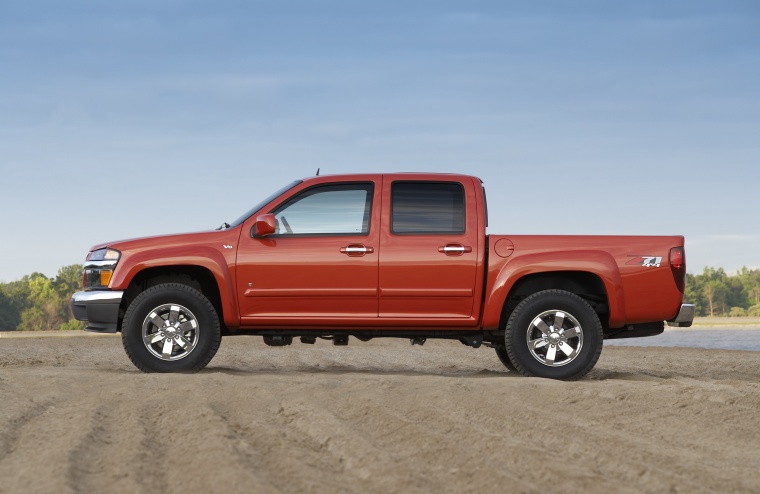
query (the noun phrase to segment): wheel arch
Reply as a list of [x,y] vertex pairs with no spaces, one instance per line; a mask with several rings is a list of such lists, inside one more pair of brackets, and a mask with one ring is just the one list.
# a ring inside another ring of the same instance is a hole
[[[197,265],[165,265],[145,268],[135,273],[124,293],[121,304],[120,311],[122,317],[131,303],[139,294],[152,287],[165,283],[177,283],[186,285],[199,291],[208,298],[217,312],[223,327],[229,311],[229,305],[222,295],[218,281],[212,271],[206,267]],[[118,325],[121,327],[121,316]]]
[[551,271],[526,275],[515,282],[504,302],[500,324],[501,328],[505,326],[510,314],[521,301],[535,293],[549,289],[561,290],[576,294],[588,302],[603,321],[609,319],[609,309],[607,292],[603,282],[597,275],[584,271]]
[[527,255],[506,263],[494,278],[486,297],[486,307],[483,318],[483,329],[503,329],[510,314],[520,301],[536,292],[549,289],[560,289],[579,295],[590,303],[597,313],[605,328],[621,326],[626,318],[621,276],[615,261],[608,253],[595,251],[572,251],[535,255]]

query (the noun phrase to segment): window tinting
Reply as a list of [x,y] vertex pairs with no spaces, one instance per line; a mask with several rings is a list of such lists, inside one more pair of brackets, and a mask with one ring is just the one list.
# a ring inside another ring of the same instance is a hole
[[287,235],[317,235],[324,234],[365,235],[369,234],[373,184],[342,184],[316,187],[305,191],[278,208],[274,212],[278,225],[277,233]]
[[465,212],[463,187],[457,183],[414,182],[393,182],[392,187],[392,233],[416,233],[420,234],[433,233],[455,233],[460,234],[465,232]]

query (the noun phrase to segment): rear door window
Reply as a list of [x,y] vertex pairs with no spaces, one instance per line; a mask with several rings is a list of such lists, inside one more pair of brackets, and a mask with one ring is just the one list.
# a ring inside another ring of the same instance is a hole
[[465,196],[462,184],[454,182],[429,182],[400,181],[392,183],[391,194],[391,231],[395,234],[465,234]]

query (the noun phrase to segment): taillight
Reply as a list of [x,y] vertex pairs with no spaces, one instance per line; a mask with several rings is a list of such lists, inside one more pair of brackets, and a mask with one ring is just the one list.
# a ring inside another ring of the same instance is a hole
[[686,268],[684,247],[675,247],[670,250],[670,256],[669,261],[674,278],[679,291],[683,293],[685,290],[685,280]]

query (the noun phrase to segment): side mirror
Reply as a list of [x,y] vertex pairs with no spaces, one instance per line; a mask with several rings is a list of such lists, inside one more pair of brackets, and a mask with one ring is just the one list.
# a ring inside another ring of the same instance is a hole
[[276,231],[277,224],[275,216],[272,214],[264,214],[257,217],[254,226],[253,231],[253,235],[257,237],[261,237],[269,235],[275,233]]

